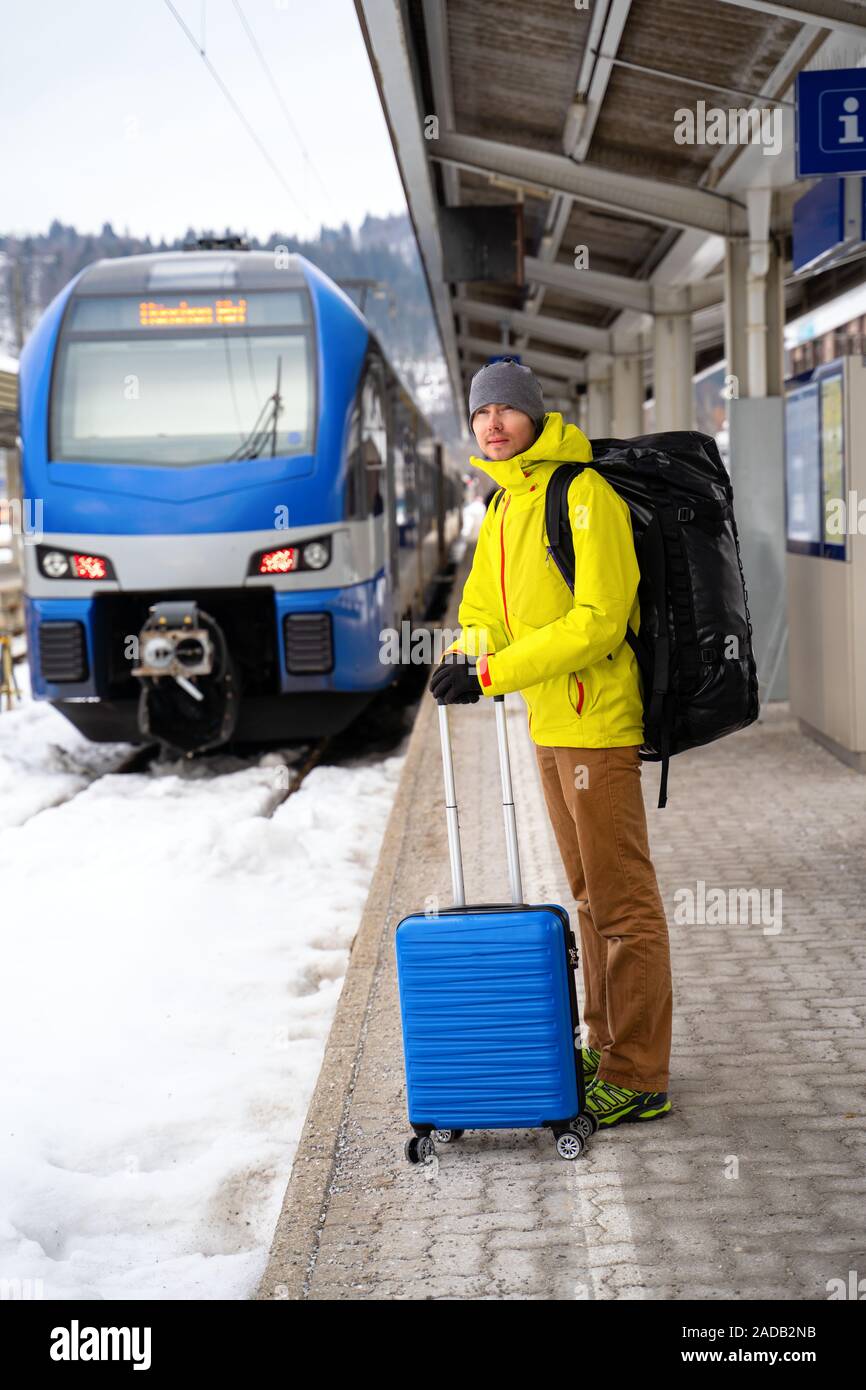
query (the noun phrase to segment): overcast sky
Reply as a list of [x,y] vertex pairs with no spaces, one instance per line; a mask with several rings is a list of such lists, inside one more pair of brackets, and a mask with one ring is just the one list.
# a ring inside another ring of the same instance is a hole
[[264,238],[275,230],[304,237],[317,234],[321,223],[358,225],[368,211],[378,215],[405,211],[405,202],[353,4],[348,0],[238,0],[270,68],[309,161],[264,74],[232,0],[172,0],[208,57],[289,186],[283,187],[163,0],[31,0],[25,4],[3,4],[3,78],[0,93],[4,138],[0,144],[0,233],[44,232],[54,216],[82,231],[98,231],[107,220],[117,232],[172,238],[192,227],[231,228]]

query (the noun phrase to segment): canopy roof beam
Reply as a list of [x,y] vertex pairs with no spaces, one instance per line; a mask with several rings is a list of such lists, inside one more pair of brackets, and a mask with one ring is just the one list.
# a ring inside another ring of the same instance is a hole
[[453,164],[480,174],[497,175],[529,189],[539,189],[547,193],[564,194],[593,207],[607,209],[635,219],[730,236],[747,236],[746,208],[741,202],[706,190],[575,163],[564,156],[452,132],[430,142],[430,159]]

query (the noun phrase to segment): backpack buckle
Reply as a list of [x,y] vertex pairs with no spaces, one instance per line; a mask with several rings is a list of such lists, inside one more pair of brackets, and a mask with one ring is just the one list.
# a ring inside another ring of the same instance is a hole
[[686,522],[694,520],[695,514],[694,509],[688,506],[682,506],[678,508],[677,515],[677,520],[680,522]]

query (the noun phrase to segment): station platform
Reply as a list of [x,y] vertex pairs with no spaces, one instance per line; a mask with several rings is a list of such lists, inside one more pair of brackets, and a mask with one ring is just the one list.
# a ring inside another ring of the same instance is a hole
[[[601,1131],[575,1163],[560,1160],[548,1131],[469,1132],[426,1165],[411,1166],[402,1154],[408,1126],[394,952],[394,927],[432,894],[452,903],[436,704],[425,694],[410,741],[404,769],[257,1299],[824,1299],[855,1271],[866,1277],[866,780],[800,733],[786,706],[771,705],[749,730],[672,760],[668,807],[657,810],[658,767],[643,765],[652,851],[669,920],[674,983],[674,1030],[670,1090],[673,1112],[664,1120]],[[508,883],[492,701],[450,710],[468,902],[502,901]],[[577,918],[547,817],[522,699],[515,693],[506,702],[525,899],[560,902]],[[704,888],[762,888],[782,914],[777,923],[677,924],[677,892]],[[465,557],[446,624],[454,624],[469,555]]]

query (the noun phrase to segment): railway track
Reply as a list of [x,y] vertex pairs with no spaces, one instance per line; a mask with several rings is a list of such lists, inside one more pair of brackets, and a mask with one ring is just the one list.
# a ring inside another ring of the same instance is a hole
[[[90,769],[83,766],[75,766],[72,758],[62,750],[68,765],[67,770],[84,778],[83,783],[37,807],[24,819],[0,828],[0,837],[7,830],[20,830],[44,812],[69,805],[79,799],[99,782],[114,776],[133,776],[147,774],[176,764],[182,777],[182,769],[195,767],[197,774],[189,779],[192,786],[207,775],[207,763],[213,763],[212,778],[217,779],[256,765],[262,753],[251,754],[247,757],[229,757],[223,752],[201,756],[189,761],[179,758],[165,757],[160,745],[155,742],[132,748],[118,760],[101,769]],[[276,750],[283,754],[297,753],[297,760],[282,763],[287,770],[284,788],[278,782],[264,815],[269,819],[283,803],[300,788],[308,774],[321,762],[332,742],[332,738],[324,738],[314,743],[305,745],[295,750]],[[270,771],[277,772],[281,764],[275,763]],[[20,776],[25,779],[29,773],[23,768]]]
[[[279,806],[300,789],[309,773],[326,760],[338,765],[353,764],[358,758],[375,760],[392,754],[409,732],[427,677],[426,667],[409,670],[400,682],[378,694],[346,730],[302,744],[274,749],[273,772],[286,768],[286,776],[277,778],[263,814],[269,820]],[[66,772],[80,781],[63,794],[52,795],[23,819],[0,828],[0,835],[7,829],[21,829],[44,811],[72,804],[101,780],[113,776],[165,775],[174,770],[181,777],[188,775],[191,784],[210,777],[214,779],[258,765],[264,749],[235,751],[231,746],[190,757],[166,752],[157,741],[128,748],[119,755],[106,755],[106,765],[101,767],[76,756],[75,752],[56,745],[56,759],[43,770],[48,775]],[[26,778],[30,769],[22,765],[21,776]]]

